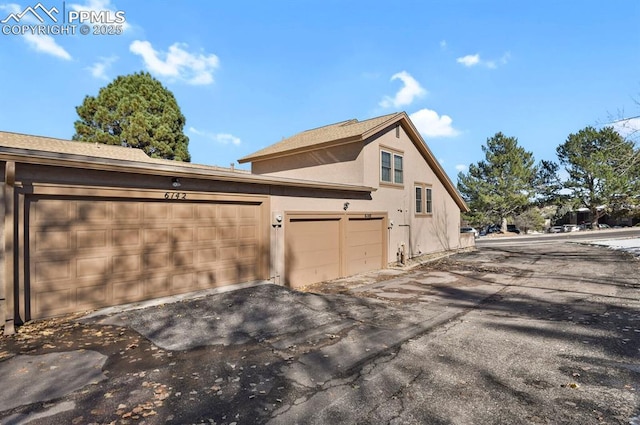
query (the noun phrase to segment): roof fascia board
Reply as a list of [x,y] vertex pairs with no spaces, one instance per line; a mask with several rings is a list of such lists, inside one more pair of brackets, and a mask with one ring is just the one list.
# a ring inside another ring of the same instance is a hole
[[115,160],[103,158],[71,157],[50,156],[51,152],[41,152],[33,151],[21,153],[15,152],[8,152],[0,147],[0,160],[31,164],[86,169],[101,171],[111,171],[149,175],[175,177],[178,172],[180,177],[231,182],[320,189],[340,191],[365,192],[369,193],[377,190],[375,188],[364,186],[350,185],[281,178],[268,177],[246,173],[223,172],[203,169],[199,172],[190,168],[162,164]]

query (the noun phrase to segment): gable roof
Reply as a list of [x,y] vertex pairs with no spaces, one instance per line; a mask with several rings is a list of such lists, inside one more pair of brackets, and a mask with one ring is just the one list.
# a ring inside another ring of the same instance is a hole
[[13,161],[27,163],[70,167],[74,168],[124,172],[153,175],[177,176],[222,181],[324,189],[330,190],[360,192],[373,192],[374,188],[356,185],[321,182],[279,177],[255,175],[246,170],[242,170],[162,159],[151,158],[141,149],[119,146],[82,142],[0,131],[0,161]]
[[463,212],[469,212],[469,208],[457,189],[431,151],[422,137],[411,121],[406,112],[399,112],[361,121],[353,119],[301,132],[238,160],[239,163],[254,162],[271,159],[303,152],[317,150],[352,142],[362,141],[382,130],[398,123],[403,127],[418,150],[456,203]]
[[131,160],[144,161],[149,158],[141,149],[133,149],[121,146],[81,142],[38,136],[7,132],[0,132],[0,146],[19,149],[29,149],[46,152],[62,154],[67,154],[98,158],[107,158],[121,160]]
[[291,154],[306,150],[314,150],[325,147],[328,144],[333,145],[339,142],[348,142],[362,139],[362,136],[375,130],[374,132],[387,126],[389,122],[394,121],[397,117],[402,115],[402,113],[395,113],[361,121],[354,119],[345,121],[301,132],[238,160],[239,163],[252,162],[279,156],[283,154]]

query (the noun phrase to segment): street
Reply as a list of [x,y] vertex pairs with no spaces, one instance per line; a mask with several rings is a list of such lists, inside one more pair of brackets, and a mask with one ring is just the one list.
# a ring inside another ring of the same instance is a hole
[[[477,250],[437,260],[410,271],[389,270],[325,283],[304,294],[271,284],[159,306],[81,318],[58,319],[24,325],[15,336],[0,339],[0,372],[4,378],[0,399],[0,423],[58,424],[65,423],[163,424],[167,423],[268,424],[636,424],[640,413],[640,284],[637,259],[626,253],[547,237],[548,243],[525,243],[527,236],[480,245]],[[25,383],[34,382],[37,364],[38,392]],[[1,369],[12,361],[14,373]],[[72,376],[74,386],[65,387]]]
[[636,238],[640,237],[640,227],[631,227],[627,228],[599,230],[581,231],[564,233],[520,235],[514,234],[507,236],[495,238],[491,237],[481,237],[476,240],[476,245],[479,247],[503,245],[507,246],[536,243],[552,244],[560,241],[575,242],[585,242],[610,239]]

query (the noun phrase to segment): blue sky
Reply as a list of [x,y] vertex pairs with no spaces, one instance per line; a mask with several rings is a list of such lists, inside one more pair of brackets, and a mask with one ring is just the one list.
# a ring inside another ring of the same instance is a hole
[[[555,148],[571,134],[589,125],[596,126],[615,118],[640,116],[640,58],[640,2],[636,0],[582,1],[408,1],[398,2],[333,0],[261,1],[203,1],[45,0],[40,5],[58,19],[76,25],[76,34],[40,35],[16,35],[22,25],[40,24],[31,13],[5,21],[0,40],[0,75],[1,87],[0,130],[70,139],[74,133],[75,107],[119,75],[148,71],[174,93],[185,117],[192,162],[226,166],[244,156],[301,131],[352,118],[361,120],[401,110],[407,112],[451,178],[483,158],[481,146],[498,131],[515,138],[537,158],[555,160]],[[69,12],[96,11],[84,22],[92,30],[98,19],[122,35],[80,35],[80,24]],[[35,7],[38,2],[0,2],[0,21]],[[43,15],[49,27],[55,23]],[[640,126],[640,119],[629,124]]]

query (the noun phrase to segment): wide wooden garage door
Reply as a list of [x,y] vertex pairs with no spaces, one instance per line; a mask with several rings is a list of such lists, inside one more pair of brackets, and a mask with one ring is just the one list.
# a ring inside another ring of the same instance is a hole
[[28,205],[28,271],[26,293],[28,316],[37,318],[142,300],[252,280],[261,278],[261,204],[243,203],[166,201],[83,199],[33,199]]
[[286,257],[285,261],[286,267],[287,284],[292,287],[300,287],[312,283],[333,279],[340,277],[340,218],[314,219],[298,219],[292,218],[286,225]]
[[349,218],[347,226],[346,249],[346,255],[347,275],[352,275],[378,269],[384,267],[383,260],[384,251],[383,240],[383,229],[384,222],[382,218]]

